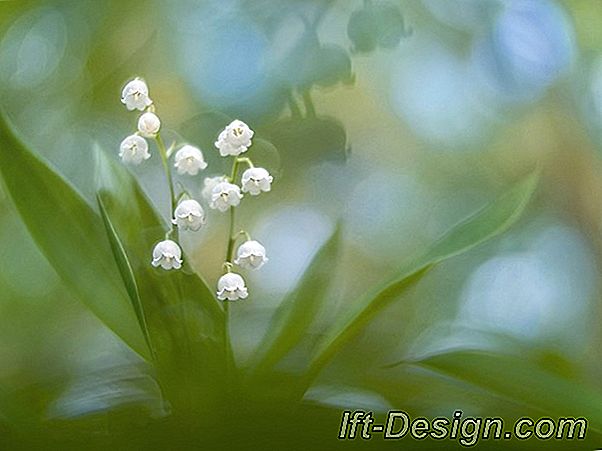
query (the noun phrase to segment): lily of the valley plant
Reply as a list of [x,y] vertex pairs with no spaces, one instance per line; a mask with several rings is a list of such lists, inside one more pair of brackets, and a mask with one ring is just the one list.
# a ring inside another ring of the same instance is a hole
[[[320,422],[324,419],[324,405],[317,411],[310,407],[320,377],[334,377],[322,372],[352,341],[365,332],[372,319],[412,290],[435,266],[503,233],[520,218],[537,186],[539,171],[529,174],[484,207],[458,223],[416,254],[399,261],[399,266],[360,295],[349,299],[349,292],[340,293],[336,273],[345,244],[340,223],[315,254],[293,289],[280,301],[260,341],[244,361],[238,359],[230,338],[229,301],[252,297],[240,272],[261,268],[267,261],[265,247],[245,231],[235,228],[235,215],[241,202],[270,191],[273,177],[264,169],[255,167],[250,158],[260,154],[263,143],[242,121],[234,121],[222,131],[213,129],[217,151],[232,164],[230,173],[201,179],[207,168],[202,151],[190,143],[164,145],[161,135],[163,125],[143,80],[137,78],[126,85],[121,100],[129,110],[138,112],[137,129],[121,143],[119,153],[123,162],[130,165],[151,164],[161,158],[171,200],[168,227],[130,172],[112,161],[97,147],[96,175],[98,212],[57,172],[23,144],[0,109],[0,169],[5,186],[31,236],[73,294],[83,301],[112,330],[150,365],[135,365],[131,372],[111,374],[101,388],[111,400],[97,399],[103,411],[113,410],[113,400],[119,397],[129,410],[133,396],[154,407],[160,421],[148,420],[146,410],[134,419],[145,427],[138,436],[147,443],[134,449],[156,448],[157,429],[176,438],[192,433],[194,445],[209,443],[211,433],[221,444],[232,435],[231,424],[249,428],[239,436],[245,440],[276,419],[278,428],[299,422],[299,412],[316,412]],[[447,378],[455,374],[469,383],[499,380],[499,393],[546,411],[540,389],[529,396],[524,387],[539,387],[546,374],[539,368],[529,379],[525,371],[514,373],[515,361],[506,357],[453,351],[409,361],[413,369],[422,365],[431,375],[438,371]],[[215,210],[214,215],[227,214],[230,221],[222,274],[215,283],[215,292],[189,267],[179,236],[201,234],[212,218],[208,210]],[[374,374],[366,369],[366,374],[348,378],[342,370],[331,380],[348,400],[350,384],[370,385]],[[600,414],[595,395],[580,394],[584,402],[566,407],[591,419]],[[546,390],[559,400],[574,385],[551,373]],[[179,176],[197,180],[199,196],[191,196],[181,184],[171,181],[174,168]],[[404,405],[408,397],[394,390],[389,393],[393,405]],[[391,373],[391,387],[403,387],[404,381],[395,379],[406,371]],[[117,443],[112,430],[98,434],[111,439],[102,450]],[[81,428],[79,409],[69,434]],[[119,422],[110,417],[117,430],[126,431]],[[375,393],[379,393],[383,379],[379,378]],[[17,411],[18,417],[27,417],[28,412]],[[302,426],[312,414],[304,413]]]
[[[152,266],[165,270],[180,270],[183,264],[182,251],[178,241],[180,231],[199,232],[207,222],[205,211],[199,199],[194,199],[189,192],[173,182],[172,167],[176,169],[178,174],[195,177],[208,166],[200,149],[188,143],[173,143],[168,149],[161,137],[162,124],[149,93],[149,88],[143,79],[135,78],[127,83],[123,89],[121,100],[128,110],[142,112],[137,121],[137,130],[121,142],[119,155],[125,164],[139,165],[151,158],[147,138],[155,141],[162,163],[171,197],[171,228],[152,250]],[[270,191],[273,178],[266,169],[254,166],[251,158],[240,156],[252,147],[253,130],[245,123],[235,119],[220,132],[214,145],[221,156],[232,159],[231,173],[227,175],[205,178],[201,197],[208,207],[222,213],[229,213],[230,220],[226,254],[223,265],[224,273],[217,282],[216,297],[224,302],[247,298],[248,292],[245,281],[242,276],[234,271],[235,267],[256,271],[268,261],[265,248],[260,242],[253,240],[246,230],[235,230],[235,212],[245,194],[256,196]],[[239,175],[241,165],[246,165],[246,170]],[[236,244],[242,241],[236,251]]]

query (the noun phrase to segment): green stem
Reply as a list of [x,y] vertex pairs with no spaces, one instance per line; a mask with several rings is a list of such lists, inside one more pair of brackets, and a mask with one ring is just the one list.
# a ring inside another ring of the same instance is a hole
[[171,205],[170,218],[174,211],[177,203],[173,181],[171,171],[171,169],[169,165],[167,151],[164,143],[161,137],[160,133],[158,133],[155,138],[159,151],[170,192],[170,203]]
[[[227,384],[228,382],[229,386],[232,381],[235,368],[234,356],[230,338],[229,327],[230,322],[229,301],[224,301],[224,339],[226,354]],[[228,241],[225,259],[225,264],[229,264],[229,268],[231,268],[235,241],[234,231],[235,223],[235,207],[231,206],[229,210],[229,222]],[[231,174],[228,180],[232,183],[234,182],[237,176],[239,164],[239,159],[235,158],[233,164]]]
[[316,112],[315,107],[312,100],[310,90],[308,89],[303,92],[302,96],[304,101],[304,104],[306,109],[306,113],[307,117],[316,117]]
[[250,234],[246,231],[241,229],[234,237],[235,240],[242,235],[244,236],[247,241],[251,240],[251,238]]
[[235,160],[239,163],[245,163],[250,168],[254,168],[254,165],[250,158],[246,157],[240,157]]
[[229,301],[226,300],[224,303],[224,343],[226,355],[226,366],[228,383],[231,376],[231,374],[234,367],[234,361],[229,329],[230,320],[229,305]]
[[[226,383],[228,384],[227,391],[229,397],[232,396],[234,373],[236,368],[234,358],[232,345],[230,337],[230,301],[224,301],[224,338],[226,366]],[[228,244],[226,254],[226,262],[225,264],[228,268],[229,273],[232,266],[232,257],[234,246],[234,241],[233,234],[235,219],[235,208],[230,206],[230,220]]]
[[226,255],[226,262],[232,263],[232,259],[234,250],[234,246],[236,238],[234,234],[235,218],[235,207],[230,207],[230,219],[228,239],[228,243]]
[[[231,263],[232,261],[233,254],[236,237],[234,234],[235,218],[235,207],[231,206],[229,210],[230,216],[227,248],[225,261]],[[232,184],[236,179],[240,163],[246,163],[252,168],[252,164],[249,158],[235,158],[233,164],[231,174],[229,180]]]
[[288,98],[288,102],[289,108],[291,112],[292,117],[297,118],[301,118],[302,116],[301,110],[297,104],[292,92],[290,91],[289,91],[287,96]]
[[232,183],[234,182],[238,171],[239,162],[237,157],[234,161],[232,168],[230,177],[229,178],[229,182]]

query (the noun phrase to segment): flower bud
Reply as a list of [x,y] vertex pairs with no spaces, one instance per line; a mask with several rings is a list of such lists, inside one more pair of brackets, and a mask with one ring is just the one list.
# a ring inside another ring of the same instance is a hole
[[266,253],[265,247],[257,241],[253,240],[249,240],[240,245],[237,251],[237,257],[234,262],[237,265],[246,269],[258,269],[265,264],[268,260]]
[[250,168],[245,171],[242,176],[242,192],[249,193],[254,196],[258,195],[262,192],[269,192],[271,189],[271,185],[273,178],[266,169],[257,167],[258,168]]
[[240,299],[244,299],[249,295],[243,278],[239,274],[233,273],[226,273],[218,279],[217,290],[217,296],[219,300],[227,300],[232,301]]
[[130,135],[121,142],[120,147],[119,155],[124,163],[137,165],[151,156],[148,150],[148,144],[145,139],[137,135]]
[[176,152],[174,165],[179,174],[188,174],[193,176],[198,174],[199,170],[204,170],[207,166],[202,153],[201,150],[196,147],[189,145],[185,145]]
[[161,122],[159,118],[155,113],[151,112],[146,112],[139,117],[138,124],[138,130],[142,136],[151,138],[155,136],[159,131],[161,126]]
[[206,223],[204,210],[196,200],[188,199],[180,202],[176,208],[174,214],[174,218],[172,219],[172,223],[182,230],[188,230],[197,231]]
[[151,263],[155,267],[161,266],[164,270],[177,269],[181,268],[182,261],[181,256],[182,254],[181,249],[177,243],[171,240],[165,240],[158,243],[153,250],[153,258]]
[[126,108],[131,111],[135,109],[142,111],[153,103],[148,94],[149,92],[146,83],[141,78],[135,78],[126,84],[122,91],[121,102],[126,105]]

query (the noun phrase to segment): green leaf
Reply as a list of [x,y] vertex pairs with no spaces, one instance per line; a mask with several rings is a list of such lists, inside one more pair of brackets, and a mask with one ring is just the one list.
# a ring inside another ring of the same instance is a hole
[[360,331],[382,309],[397,299],[410,287],[419,281],[433,265],[471,249],[479,244],[500,234],[509,228],[522,214],[536,187],[540,171],[535,171],[516,184],[512,188],[488,205],[454,227],[422,254],[410,260],[394,277],[370,292],[348,309],[348,313],[337,323],[318,346],[318,349],[307,373],[307,379],[311,380],[336,353],[339,349]]
[[169,394],[172,402],[180,404],[202,399],[208,405],[210,396],[220,396],[221,389],[215,385],[224,381],[226,346],[225,316],[222,306],[204,281],[187,266],[187,255],[183,256],[185,270],[167,271],[151,266],[152,249],[157,242],[163,239],[168,226],[154,208],[134,178],[122,164],[112,160],[101,150],[97,148],[97,176],[98,196],[126,251],[139,291],[140,299],[161,369],[170,373],[171,388],[175,387],[175,392]]
[[25,146],[14,133],[3,114],[0,120],[0,172],[17,209],[36,244],[75,296],[85,303],[98,317],[105,324],[133,349],[145,358],[150,357],[144,338],[114,262],[101,219],[72,186]]
[[166,297],[174,299],[182,297],[177,283],[184,283],[197,290],[194,297],[210,314],[221,320],[223,316],[223,309],[207,285],[196,273],[188,274],[181,271],[174,271],[166,274],[163,270],[153,268],[150,264],[153,246],[159,241],[163,240],[167,227],[166,223],[156,211],[136,181],[124,166],[109,159],[101,149],[97,147],[96,151],[97,163],[97,174],[98,197],[105,207],[107,215],[111,220],[125,247],[131,251],[130,260],[134,269],[147,277],[151,285],[159,285],[160,291],[154,295],[161,293]]
[[153,354],[153,348],[144,311],[140,297],[139,290],[134,275],[133,270],[121,241],[110,219],[107,214],[106,209],[101,198],[97,194],[97,199],[101,216],[102,217],[113,254],[126,289],[130,298],[142,332],[143,332],[147,345]]
[[441,373],[478,386],[516,402],[538,409],[547,415],[556,415],[560,417],[586,417],[591,428],[602,432],[602,393],[594,391],[578,383],[549,372],[534,364],[515,356],[475,351],[452,351],[429,357],[415,363]]
[[275,364],[291,350],[307,332],[308,327],[312,324],[320,308],[324,303],[339,252],[341,230],[338,225],[331,237],[327,240],[312,260],[296,287],[279,306],[271,322],[267,332],[258,348],[257,361],[255,365],[255,373],[261,373]]

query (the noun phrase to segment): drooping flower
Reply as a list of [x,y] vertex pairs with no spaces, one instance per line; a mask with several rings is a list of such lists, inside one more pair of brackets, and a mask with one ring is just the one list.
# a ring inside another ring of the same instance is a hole
[[151,112],[147,112],[142,114],[139,118],[138,123],[138,130],[142,136],[151,138],[155,136],[159,131],[161,126],[161,122],[159,118],[155,113]]
[[171,240],[165,240],[158,243],[153,250],[153,258],[151,263],[155,267],[161,266],[164,270],[177,269],[181,268],[182,260],[181,258],[182,254],[181,249],[177,243]]
[[176,152],[174,165],[179,174],[197,175],[200,170],[204,170],[207,166],[202,153],[200,149],[191,145],[186,144]]
[[183,230],[188,230],[197,231],[206,223],[204,210],[196,200],[192,199],[187,199],[180,202],[176,208],[174,213],[174,217],[171,222]]
[[149,91],[146,83],[141,78],[135,78],[126,84],[122,91],[121,102],[125,105],[127,109],[131,111],[135,109],[142,111],[153,103],[149,96]]
[[226,211],[231,207],[238,206],[243,196],[240,191],[240,188],[236,185],[225,181],[217,184],[212,190],[210,205],[211,208],[216,209],[222,212]]
[[224,174],[220,176],[208,177],[204,179],[203,185],[204,184],[203,188],[201,192],[202,197],[210,203],[212,199],[212,191],[214,187],[218,184],[227,180],[227,178]]
[[151,156],[148,150],[148,144],[145,139],[137,135],[130,135],[121,142],[120,147],[119,155],[124,163],[137,165]]
[[245,170],[242,176],[242,191],[246,193],[247,192],[254,196],[258,195],[262,192],[269,192],[271,189],[271,185],[273,178],[266,169],[258,167]]
[[219,151],[221,156],[237,156],[247,151],[248,147],[251,146],[254,133],[247,124],[239,120],[234,120],[220,133],[217,140],[214,144]]
[[232,301],[240,299],[244,299],[249,295],[243,278],[239,274],[233,273],[226,273],[218,279],[217,290],[217,296],[219,300],[227,300]]
[[239,246],[237,253],[237,257],[234,262],[236,264],[246,269],[258,269],[265,264],[268,260],[265,247],[257,241],[253,240],[248,240]]

